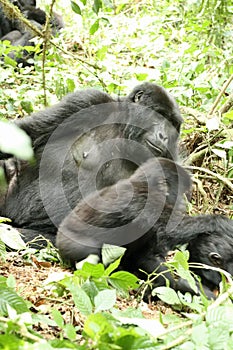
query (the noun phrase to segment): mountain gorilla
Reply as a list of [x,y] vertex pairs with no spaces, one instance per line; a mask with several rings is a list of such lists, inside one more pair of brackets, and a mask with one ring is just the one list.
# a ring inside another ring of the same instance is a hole
[[[211,215],[191,217],[184,215],[185,209],[183,194],[188,192],[190,188],[190,177],[184,169],[171,160],[160,158],[152,158],[140,166],[129,179],[120,180],[114,185],[91,194],[82,200],[68,216],[64,219],[59,228],[57,236],[57,245],[62,256],[73,264],[91,254],[100,254],[101,247],[104,243],[116,245],[124,245],[127,249],[121,264],[122,268],[135,273],[142,278],[146,276],[139,271],[140,268],[147,273],[152,273],[156,268],[156,273],[163,272],[173,288],[178,289],[184,292],[189,291],[193,292],[186,281],[181,279],[175,281],[169,273],[165,273],[166,267],[160,264],[164,262],[168,252],[180,244],[188,244],[187,248],[190,252],[190,261],[222,268],[233,275],[233,221],[225,217]],[[221,280],[220,274],[215,271],[197,268],[196,273],[201,276],[203,287],[208,297],[214,297],[213,291],[219,284]],[[165,284],[165,278],[160,275],[153,283],[154,287]]]
[[[5,15],[2,8],[0,4],[0,41],[6,41],[4,40],[10,41],[12,46],[33,46],[33,44],[30,40],[36,35],[29,30],[24,29],[21,23],[18,19],[9,19],[6,14]],[[11,1],[13,5],[17,7],[29,21],[41,31],[46,21],[46,13],[42,10],[40,8],[36,8],[36,0],[20,0],[18,1]],[[51,21],[52,34],[55,35],[60,29],[64,27],[63,18],[54,12]],[[27,56],[29,56],[26,50],[23,51],[23,57],[16,57],[16,54],[13,50],[8,56],[15,60],[19,63],[23,63],[23,65],[28,65],[27,60]]]
[[[177,142],[182,121],[178,107],[174,100],[162,87],[149,83],[145,83],[136,87],[128,96],[117,101],[107,94],[96,90],[79,91],[68,95],[58,104],[24,119],[15,121],[17,125],[28,133],[32,140],[36,162],[32,164],[16,159],[9,154],[0,153],[0,164],[4,169],[8,187],[4,194],[0,196],[0,215],[11,218],[14,226],[20,228],[28,242],[40,233],[54,243],[58,225],[57,245],[65,259],[69,260],[73,263],[90,253],[99,252],[103,243],[122,244],[128,248],[125,256],[122,261],[122,267],[134,272],[139,268],[149,273],[158,267],[163,270],[159,263],[164,261],[167,252],[178,244],[188,244],[192,261],[220,266],[232,274],[233,225],[231,220],[218,216],[208,216],[186,217],[184,207],[183,194],[188,192],[190,185],[190,178],[185,170],[170,160],[177,158]],[[210,289],[217,285],[220,279],[218,273],[206,270],[197,270],[207,288],[208,295],[212,296]],[[172,287],[187,291],[187,285],[183,280],[176,283],[168,274]],[[155,283],[163,284],[165,280],[158,278]]]
[[[97,189],[102,189],[132,175],[137,168],[149,158],[160,156],[172,159],[177,157],[177,142],[182,121],[177,104],[167,91],[161,87],[150,83],[145,83],[136,87],[131,94],[122,100],[116,101],[106,93],[92,89],[84,91],[79,91],[68,95],[58,104],[24,119],[14,122],[31,137],[36,161],[33,165],[2,153],[0,157],[4,170],[8,185],[7,189],[0,199],[0,210],[1,216],[12,218],[13,226],[21,229],[26,236],[26,240],[30,240],[40,233],[54,242],[57,228],[61,222],[71,211],[81,199]],[[2,160],[9,156],[10,160]]]

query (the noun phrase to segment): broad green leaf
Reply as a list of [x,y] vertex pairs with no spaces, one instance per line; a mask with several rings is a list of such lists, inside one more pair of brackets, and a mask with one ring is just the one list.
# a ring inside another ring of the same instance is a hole
[[180,305],[181,303],[179,298],[178,297],[176,291],[169,287],[158,287],[154,289],[153,288],[152,295],[154,296],[158,296],[161,300],[170,305]]
[[106,316],[108,315],[101,313],[97,313],[95,314],[91,314],[87,319],[84,325],[84,331],[91,339],[96,340],[97,335],[99,338],[101,334],[104,334],[113,333],[115,328],[116,328],[114,324],[112,324],[111,319],[113,319],[114,318],[110,315]]
[[100,263],[96,265],[94,265],[88,262],[85,262],[82,268],[83,271],[87,273],[90,277],[94,277],[97,278],[102,277],[104,273],[104,268],[103,264]]
[[126,248],[113,245],[108,244],[104,244],[101,251],[102,259],[104,266],[108,266],[108,265],[116,260],[121,257],[125,253],[126,249]]
[[8,287],[3,287],[1,284],[0,286],[0,313],[7,315],[7,305],[8,305],[17,311],[18,314],[22,313],[27,312],[29,311],[26,303],[19,295],[10,288]]
[[[193,326],[192,333],[192,339],[195,344],[201,348],[205,349],[205,346],[208,346],[208,331],[206,325],[203,323],[198,325],[194,327]],[[208,349],[207,347],[206,349]]]
[[94,298],[95,310],[96,313],[104,310],[108,310],[112,308],[116,302],[116,290],[112,290],[108,289],[109,290],[104,290],[99,292]]
[[73,92],[75,89],[75,83],[73,79],[69,78],[67,78],[66,81],[67,87],[69,92]]
[[102,9],[102,0],[94,0],[94,2],[93,7],[92,7],[94,12],[95,12],[97,15],[100,9],[101,7]]
[[231,305],[225,305],[227,306],[222,306],[216,307],[214,308],[210,306],[207,311],[206,318],[207,324],[211,324],[210,325],[215,323],[218,321],[223,321],[227,323],[233,327],[233,316],[232,318],[233,312],[233,306]]
[[90,298],[85,291],[81,288],[77,286],[67,283],[67,286],[71,293],[74,301],[75,305],[78,309],[83,315],[88,315],[92,313],[92,304]]
[[[99,290],[98,287],[95,282],[91,281],[88,279],[87,281],[83,283],[81,288],[85,291],[90,298],[93,303],[94,301],[94,297],[98,294]],[[106,288],[106,283],[105,286]]]
[[2,223],[0,225],[0,239],[9,247],[16,250],[21,250],[26,248],[26,244],[25,243],[22,239],[19,232],[14,228],[9,225]]
[[32,159],[33,155],[33,151],[31,145],[31,141],[28,135],[23,130],[19,128],[15,125],[11,123],[7,122],[0,121],[0,150],[6,153],[10,153],[21,159],[28,160]]
[[108,51],[108,46],[105,46],[101,47],[101,48],[97,50],[96,55],[97,58],[102,61],[105,58]]
[[80,15],[82,14],[81,11],[80,7],[79,6],[76,2],[72,1],[71,0],[71,5],[72,11]]
[[31,101],[28,101],[24,100],[20,102],[21,105],[24,110],[29,114],[33,112],[33,105]]
[[10,288],[12,288],[12,289],[16,287],[16,280],[14,276],[13,275],[9,275],[6,282],[7,282],[7,286]]
[[121,258],[120,258],[116,260],[107,267],[104,273],[105,276],[109,276],[112,272],[118,268],[120,264]]
[[89,32],[92,36],[99,28],[99,19],[97,19],[92,25],[90,28]]
[[70,341],[75,341],[76,339],[76,331],[73,325],[71,324],[66,324],[64,328],[64,331],[68,339],[72,340]]
[[127,292],[131,289],[135,289],[138,288],[138,278],[134,275],[128,272],[124,271],[119,271],[114,273],[109,277],[109,281],[113,287],[123,291]]
[[4,59],[4,63],[7,65],[11,65],[12,67],[16,67],[17,66],[17,62],[8,56],[5,56]]
[[25,341],[21,339],[15,335],[13,334],[8,333],[6,334],[0,334],[0,348],[6,350],[14,350],[25,349]]
[[223,114],[223,117],[233,121],[233,110],[231,110]]
[[63,328],[64,325],[64,321],[62,316],[60,312],[56,309],[52,309],[51,311],[53,318],[57,325],[58,326],[61,328]]
[[5,261],[7,253],[6,250],[6,246],[2,240],[0,240],[0,259],[3,261]]

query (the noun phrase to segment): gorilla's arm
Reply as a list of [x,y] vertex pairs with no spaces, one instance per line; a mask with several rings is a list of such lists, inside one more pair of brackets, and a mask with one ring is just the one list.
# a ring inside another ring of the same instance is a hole
[[[136,256],[139,254],[144,257],[149,246],[153,245],[152,242],[156,240],[156,231],[159,227],[163,232],[177,201],[175,219],[184,211],[182,195],[190,188],[190,179],[185,170],[172,161],[158,158],[149,160],[135,171],[135,172],[129,179],[121,180],[112,186],[104,188],[100,191],[92,194],[79,203],[76,207],[64,220],[59,228],[57,236],[57,245],[65,259],[69,260],[73,263],[80,260],[90,253],[99,253],[101,248],[104,243],[127,246],[128,250],[127,254]],[[179,191],[177,190],[180,180]]]

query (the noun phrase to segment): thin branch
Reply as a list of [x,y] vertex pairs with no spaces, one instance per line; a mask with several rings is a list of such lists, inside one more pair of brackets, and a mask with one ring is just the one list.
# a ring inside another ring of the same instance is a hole
[[233,94],[231,94],[228,98],[226,102],[220,109],[220,113],[221,115],[229,111],[233,106]]
[[46,56],[46,52],[47,48],[51,33],[50,32],[50,22],[52,17],[53,11],[53,7],[55,3],[56,0],[52,0],[50,7],[49,15],[47,16],[46,17],[46,22],[44,28],[44,38],[43,42],[42,61],[42,82],[44,94],[44,105],[46,106],[48,105],[47,101],[46,82],[45,68]]
[[216,178],[229,188],[232,192],[233,190],[233,185],[230,180],[219,174],[215,173],[208,169],[202,167],[192,166],[185,166],[186,169],[191,170],[195,170],[203,172],[208,174]]
[[225,91],[233,79],[233,73],[227,81],[226,81],[217,97],[208,115],[210,117],[214,113],[219,102],[222,96],[225,92]]

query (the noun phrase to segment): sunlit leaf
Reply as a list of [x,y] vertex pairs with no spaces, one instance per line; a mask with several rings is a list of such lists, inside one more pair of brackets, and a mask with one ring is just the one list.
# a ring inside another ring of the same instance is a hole
[[71,2],[71,7],[73,11],[77,14],[81,15],[81,10],[79,6],[76,2],[72,1]]

